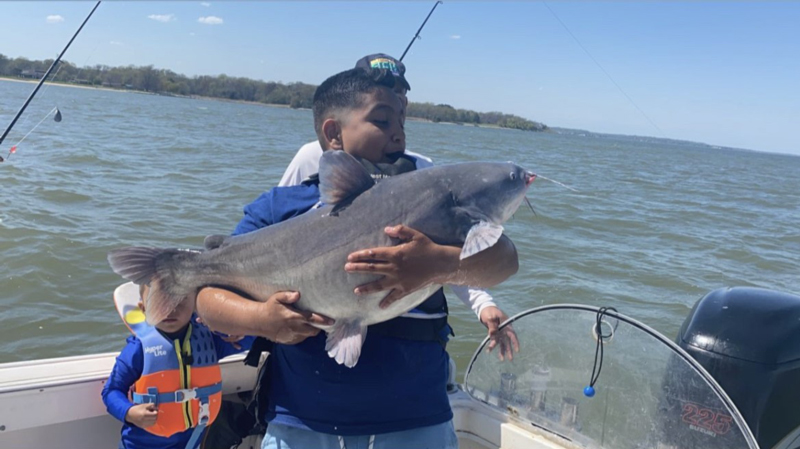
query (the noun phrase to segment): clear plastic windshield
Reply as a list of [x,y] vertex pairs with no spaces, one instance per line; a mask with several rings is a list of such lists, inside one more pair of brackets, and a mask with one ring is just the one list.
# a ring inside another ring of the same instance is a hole
[[[514,316],[506,325],[511,325],[520,343],[520,350],[511,361],[498,361],[497,350],[489,352],[486,340],[473,357],[465,377],[465,389],[473,398],[497,408],[524,424],[542,428],[573,442],[577,447],[625,449],[719,449],[759,448],[744,420],[719,385],[688,355],[676,345],[653,330],[629,318],[610,312],[602,318],[601,331],[603,335],[602,358],[598,355],[596,325],[599,309],[585,306],[560,305],[539,308]],[[584,391],[598,367],[600,372],[594,385],[594,397],[588,397]]]

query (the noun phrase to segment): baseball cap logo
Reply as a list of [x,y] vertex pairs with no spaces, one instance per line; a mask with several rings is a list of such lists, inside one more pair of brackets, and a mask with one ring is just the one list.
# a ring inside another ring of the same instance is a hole
[[391,71],[394,76],[401,76],[401,75],[397,66],[393,60],[385,58],[378,58],[370,61],[370,68],[385,69]]

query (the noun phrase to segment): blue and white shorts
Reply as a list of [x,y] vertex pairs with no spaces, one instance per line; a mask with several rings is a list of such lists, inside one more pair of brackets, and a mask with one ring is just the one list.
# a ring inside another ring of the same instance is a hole
[[283,425],[270,423],[266,434],[263,440],[261,449],[406,449],[410,448],[419,449],[458,449],[458,443],[452,420],[441,424],[398,432],[374,435],[341,437]]

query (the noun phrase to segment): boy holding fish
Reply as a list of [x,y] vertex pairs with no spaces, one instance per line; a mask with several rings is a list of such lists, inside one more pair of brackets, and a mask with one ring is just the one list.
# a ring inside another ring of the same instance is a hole
[[[459,285],[451,285],[451,289],[460,300],[474,311],[480,322],[486,326],[492,339],[489,344],[491,349],[500,343],[499,357],[502,361],[505,357],[512,358],[514,350],[518,350],[518,343],[511,327],[505,329],[505,333],[497,333],[498,326],[508,318],[495,304],[491,295],[486,290]],[[277,186],[291,186],[298,185],[311,176],[319,173],[319,161],[323,153],[322,147],[319,139],[302,146],[294,156]],[[355,67],[368,71],[377,68],[389,68],[393,73],[396,79],[393,91],[400,99],[403,107],[403,121],[405,121],[405,111],[408,105],[407,95],[411,88],[405,76],[406,70],[404,63],[386,54],[380,53],[365,56],[356,62]],[[432,160],[420,154],[405,150],[404,154],[410,156],[415,161],[416,169],[428,168],[433,166]]]
[[[220,288],[203,288],[197,296],[197,312],[214,329],[235,334],[260,335],[277,342],[270,355],[265,377],[269,400],[265,417],[270,423],[261,448],[301,449],[370,447],[376,449],[419,447],[450,449],[458,447],[446,387],[449,359],[443,345],[447,338],[446,302],[440,288],[410,314],[423,314],[427,320],[403,316],[371,326],[356,365],[348,369],[327,356],[326,339],[312,324],[331,325],[327,318],[292,308],[301,293],[279,292],[262,304]],[[405,154],[404,103],[392,90],[399,75],[390,69],[369,71],[355,69],[332,76],[316,90],[314,105],[314,126],[324,151],[343,151],[360,159],[363,166],[375,177],[391,176],[416,169],[414,158]],[[386,291],[381,307],[386,308],[402,297],[436,283],[492,287],[517,272],[517,253],[511,241],[502,235],[494,245],[466,259],[460,259],[461,248],[437,244],[418,231],[401,225],[387,228],[384,232],[401,242],[398,246],[362,250],[351,254],[344,268],[348,272],[384,275],[378,280],[356,288],[357,296]],[[238,225],[234,234],[244,234],[305,213],[316,206],[322,193],[313,179],[298,186],[273,189],[245,208],[245,217]]]

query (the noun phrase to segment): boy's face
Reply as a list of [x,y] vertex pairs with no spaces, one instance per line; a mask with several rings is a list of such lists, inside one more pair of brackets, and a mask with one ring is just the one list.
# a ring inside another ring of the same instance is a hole
[[400,98],[389,88],[382,87],[369,94],[365,94],[364,104],[359,108],[352,111],[340,122],[341,130],[340,148],[331,147],[335,149],[342,149],[351,155],[363,158],[373,163],[384,162],[392,162],[388,155],[395,153],[402,153],[405,149],[405,136],[403,127],[404,117],[404,107]]
[[[194,309],[194,298],[188,297],[180,302],[176,308],[163,320],[156,325],[155,327],[163,332],[172,333],[180,331],[183,327],[187,325],[191,319]],[[142,300],[147,297],[149,287],[145,286],[139,290]],[[139,303],[142,310],[146,312],[143,303]]]
[[155,326],[160,330],[169,333],[177,332],[184,328],[190,321],[194,310],[194,302],[190,298],[186,298],[178,304],[178,306],[163,320]]
[[402,108],[403,109],[402,114],[402,121],[404,125],[408,106],[407,92],[406,88],[402,86],[396,85],[394,89],[395,94],[397,95],[401,102]]
[[395,93],[399,98],[404,109],[406,109],[408,104],[407,94],[408,92],[406,88],[398,83],[399,84],[396,84],[393,90]]

